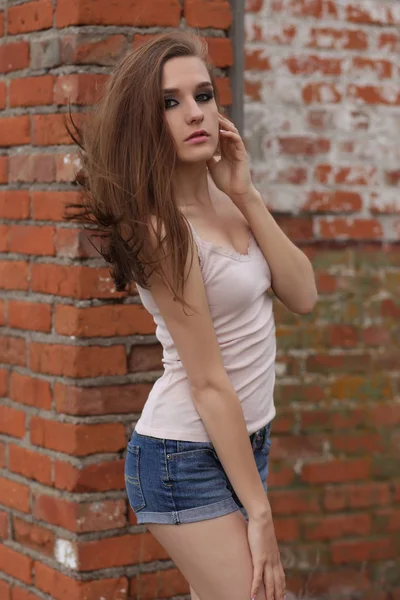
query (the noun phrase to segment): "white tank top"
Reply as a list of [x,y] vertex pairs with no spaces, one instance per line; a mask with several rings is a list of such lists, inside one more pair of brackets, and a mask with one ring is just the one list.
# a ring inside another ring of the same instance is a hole
[[[245,255],[201,239],[191,225],[198,252],[201,269],[213,324],[221,351],[226,372],[241,403],[249,436],[271,421],[276,413],[273,397],[275,374],[276,337],[272,300],[266,293],[271,284],[271,273],[267,262],[252,233],[250,233],[248,251]],[[184,441],[206,442],[210,439],[192,400],[187,374],[179,358],[177,350],[150,291],[137,286],[141,301],[155,321],[157,338],[163,346],[163,374],[153,385],[135,429],[140,434],[156,437]]]

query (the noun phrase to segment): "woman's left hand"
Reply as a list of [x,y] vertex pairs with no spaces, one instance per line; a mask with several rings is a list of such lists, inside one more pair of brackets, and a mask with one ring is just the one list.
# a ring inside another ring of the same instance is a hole
[[206,163],[212,178],[217,187],[223,192],[229,196],[238,207],[242,204],[246,202],[246,198],[255,190],[251,178],[248,154],[243,141],[237,129],[232,122],[219,113],[220,139],[221,158],[213,157]]

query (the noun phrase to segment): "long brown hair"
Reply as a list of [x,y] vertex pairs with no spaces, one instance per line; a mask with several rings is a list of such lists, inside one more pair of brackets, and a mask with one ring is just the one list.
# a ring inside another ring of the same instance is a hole
[[[69,204],[64,218],[85,223],[95,230],[94,236],[101,239],[101,247],[95,247],[110,265],[116,290],[121,291],[132,281],[149,290],[149,278],[155,269],[176,299],[187,306],[184,300],[185,266],[193,236],[186,219],[177,206],[173,195],[172,180],[176,162],[176,150],[164,118],[164,104],[162,92],[162,72],[165,62],[174,57],[196,56],[204,62],[213,85],[217,105],[218,97],[206,41],[191,30],[176,30],[150,39],[123,57],[119,62],[108,80],[101,98],[82,127],[78,129],[69,112],[74,131],[67,126],[71,136],[80,148],[81,168],[75,179],[84,192],[82,204]],[[161,267],[161,261],[167,257],[168,270]],[[154,236],[151,243],[148,225],[152,226]],[[156,221],[156,229],[150,222],[152,216]],[[157,243],[154,249],[154,237]]]

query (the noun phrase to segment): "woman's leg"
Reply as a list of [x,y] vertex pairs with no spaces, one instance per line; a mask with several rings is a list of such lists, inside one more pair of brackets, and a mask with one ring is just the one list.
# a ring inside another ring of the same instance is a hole
[[[192,600],[250,600],[251,587],[253,571],[251,557],[247,539],[247,522],[239,510],[221,517],[188,524],[174,525],[146,524],[148,529],[166,550],[195,593]],[[266,600],[264,586],[257,595],[257,600]]]

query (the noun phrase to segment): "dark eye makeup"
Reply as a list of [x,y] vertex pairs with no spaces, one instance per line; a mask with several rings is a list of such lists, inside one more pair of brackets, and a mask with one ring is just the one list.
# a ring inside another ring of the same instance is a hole
[[[212,99],[214,98],[214,93],[211,91],[206,91],[208,92],[204,92],[197,94],[196,99],[198,101],[203,103],[208,102]],[[165,108],[167,109],[172,108],[177,105],[178,101],[174,98],[164,98]],[[174,102],[177,104],[172,105],[168,103]]]

